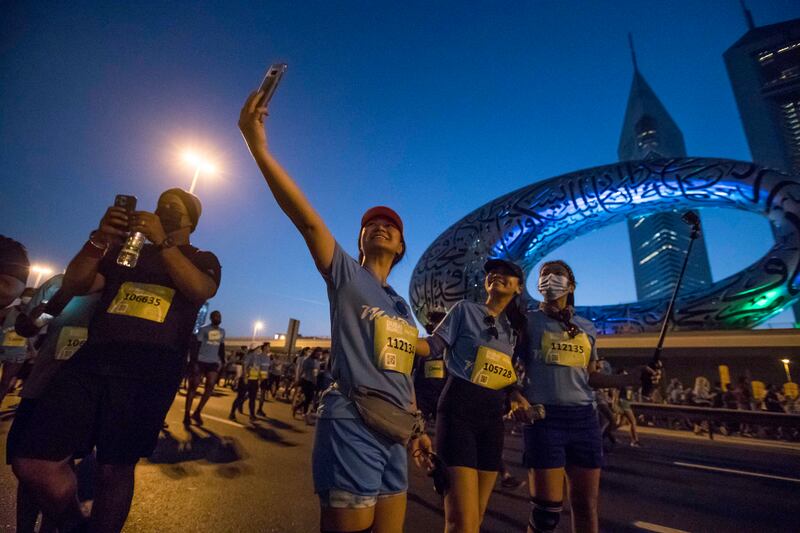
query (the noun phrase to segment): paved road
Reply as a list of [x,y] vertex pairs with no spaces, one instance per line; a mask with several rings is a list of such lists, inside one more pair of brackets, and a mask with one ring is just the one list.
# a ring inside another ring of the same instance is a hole
[[[313,428],[291,418],[288,404],[271,401],[265,406],[269,417],[252,423],[242,415],[238,424],[226,420],[232,396],[226,389],[209,402],[205,426],[186,429],[181,425],[183,397],[179,395],[168,416],[169,430],[162,435],[157,452],[137,469],[135,498],[125,532],[211,531],[220,532],[317,532],[318,503],[312,493],[309,465]],[[800,447],[734,441],[712,443],[700,438],[676,437],[675,433],[646,432],[641,449],[619,446],[609,455],[601,488],[601,527],[605,532],[661,531],[724,532],[800,531]],[[424,474],[412,467],[406,530],[414,533],[442,531],[442,505]],[[526,487],[515,491],[497,491],[494,496],[482,531],[504,533],[524,530],[528,512]],[[0,530],[13,530],[14,480],[8,467],[0,469]],[[516,475],[525,476],[520,467],[521,441],[512,435],[507,440],[507,461]],[[13,395],[0,411],[0,436],[3,448],[11,417],[8,407],[18,401]],[[559,531],[568,532],[569,516],[565,511]]]

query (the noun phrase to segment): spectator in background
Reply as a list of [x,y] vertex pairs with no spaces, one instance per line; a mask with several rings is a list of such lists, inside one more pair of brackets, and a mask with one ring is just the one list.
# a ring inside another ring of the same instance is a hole
[[772,384],[768,384],[766,388],[766,395],[764,399],[765,411],[782,413],[785,412],[783,405],[784,399],[777,389],[777,387]]
[[667,402],[670,404],[682,404],[685,396],[684,389],[682,384],[677,378],[673,378],[667,388]]
[[0,234],[0,309],[5,308],[21,295],[26,285],[29,274],[29,262],[26,250],[24,246],[18,242]]

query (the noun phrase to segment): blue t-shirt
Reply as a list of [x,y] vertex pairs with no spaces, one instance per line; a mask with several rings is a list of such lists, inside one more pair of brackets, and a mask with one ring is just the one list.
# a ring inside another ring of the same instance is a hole
[[595,400],[595,393],[588,383],[588,363],[597,360],[596,342],[597,332],[591,321],[579,316],[574,316],[572,322],[580,328],[581,334],[571,339],[564,329],[560,322],[549,317],[539,309],[527,312],[526,334],[517,347],[517,354],[525,368],[524,386],[527,399],[532,403],[551,405],[576,406],[593,404]]
[[387,317],[400,319],[407,325],[416,329],[408,303],[389,287],[383,287],[373,275],[350,256],[336,242],[330,274],[326,276],[331,318],[331,373],[338,387],[329,389],[321,399],[319,415],[324,418],[360,418],[357,411],[345,394],[354,388],[362,386],[381,391],[392,399],[394,403],[405,408],[410,408],[413,396],[413,384],[410,374],[378,368],[375,354],[375,333],[377,321]]
[[312,357],[308,357],[304,359],[302,367],[301,376],[300,376],[303,380],[315,383],[320,369],[320,360]]
[[225,341],[225,330],[217,325],[209,324],[199,329],[196,337],[200,344],[198,355],[198,361],[205,363],[216,363],[220,362],[219,352],[221,344]]
[[490,325],[484,322],[489,313],[486,305],[463,300],[453,306],[433,333],[442,339],[448,346],[444,358],[449,373],[464,380],[471,381],[474,366],[479,347],[484,346],[511,356],[514,351],[515,336],[510,324],[504,314],[496,317],[494,323],[498,333],[497,339],[490,332]]
[[[70,359],[85,342],[88,337],[88,327],[101,293],[95,293],[84,296],[73,297],[66,305],[59,315],[55,317],[47,324],[43,339],[38,349],[30,375],[25,381],[21,394],[23,398],[34,399],[40,397],[64,362]],[[62,285],[63,275],[57,275],[39,287],[25,311],[30,312],[38,305],[53,298]]]
[[271,362],[269,355],[257,350],[251,352],[246,355],[243,363],[244,369],[244,377],[248,380],[253,380],[261,378],[268,372]]

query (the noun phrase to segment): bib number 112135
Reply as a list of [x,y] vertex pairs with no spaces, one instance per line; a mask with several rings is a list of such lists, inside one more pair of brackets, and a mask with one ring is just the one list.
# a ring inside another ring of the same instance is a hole
[[374,320],[374,355],[376,365],[379,369],[400,372],[409,376],[412,371],[418,333],[417,329],[402,320],[383,315]]

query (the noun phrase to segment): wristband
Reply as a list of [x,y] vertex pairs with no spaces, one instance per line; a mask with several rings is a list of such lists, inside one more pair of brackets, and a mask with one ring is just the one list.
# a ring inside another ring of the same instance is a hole
[[81,253],[93,258],[100,259],[104,257],[106,250],[105,248],[100,248],[97,244],[93,243],[91,239],[86,242],[82,248],[80,253]]
[[95,230],[90,233],[88,241],[91,245],[101,250],[104,252],[108,249],[108,244],[103,245],[99,244],[94,241],[95,234],[97,233],[97,230]]

